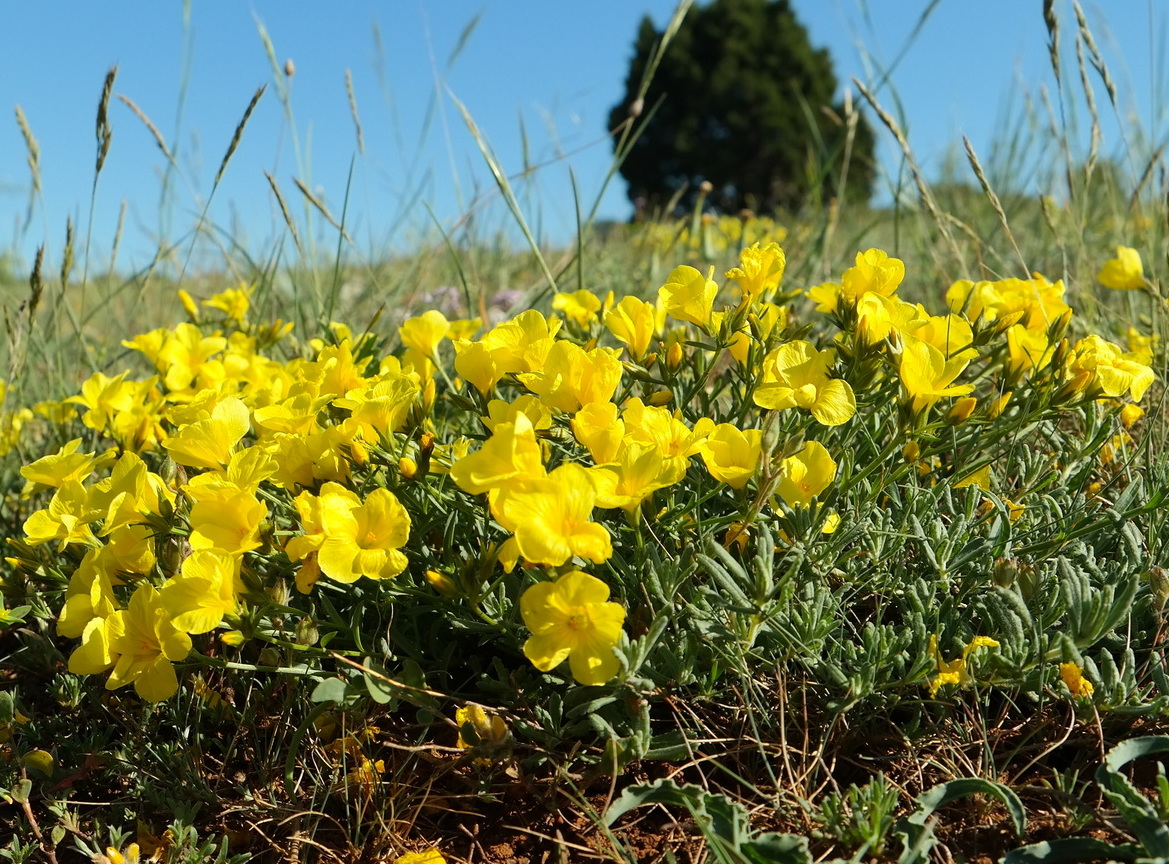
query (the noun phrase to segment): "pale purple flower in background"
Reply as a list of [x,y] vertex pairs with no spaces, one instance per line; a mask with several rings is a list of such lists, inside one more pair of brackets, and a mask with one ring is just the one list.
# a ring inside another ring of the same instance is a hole
[[485,325],[489,327],[508,319],[521,310],[513,311],[513,307],[520,303],[525,296],[525,292],[519,289],[506,289],[499,292],[491,298],[490,304],[487,308]]

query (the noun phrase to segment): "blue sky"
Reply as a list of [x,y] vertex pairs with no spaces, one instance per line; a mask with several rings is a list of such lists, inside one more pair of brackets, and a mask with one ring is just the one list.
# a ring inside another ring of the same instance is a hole
[[[123,200],[128,208],[120,265],[147,264],[158,234],[180,241],[197,222],[229,140],[255,88],[269,84],[207,213],[222,239],[261,253],[285,232],[264,172],[274,176],[295,215],[305,212],[292,178],[301,178],[349,227],[349,233],[366,254],[408,246],[430,230],[430,214],[450,230],[469,217],[482,237],[509,224],[488,171],[453,99],[462,101],[510,174],[529,164],[540,166],[517,190],[535,231],[555,243],[572,236],[575,214],[571,175],[587,209],[600,194],[612,151],[603,134],[609,109],[620,97],[638,21],[646,13],[662,26],[673,11],[675,0],[347,0],[330,4],[288,0],[191,0],[186,22],[183,3],[136,0],[102,3],[40,0],[5,5],[6,45],[0,60],[0,245],[25,259],[43,242],[51,259],[62,252],[66,218],[72,218],[82,239],[87,231],[95,151],[94,122],[103,76],[115,62],[119,70],[114,92],[129,97],[150,117],[175,152],[178,169],[164,182],[168,163],[141,121],[117,98],[109,109],[114,136],[93,209],[92,246],[98,261],[109,254]],[[940,0],[921,24],[927,0],[792,0],[814,43],[829,47],[843,88],[853,76],[876,85],[892,67],[878,94],[903,119],[916,154],[932,177],[966,134],[987,163],[1021,118],[1024,99],[1054,88],[1039,0]],[[1158,2],[1087,3],[1084,9],[1119,88],[1123,110],[1134,112],[1156,145],[1166,138],[1164,65],[1167,10]],[[13,112],[20,105],[39,143],[43,190],[27,219],[30,185],[24,145]],[[291,117],[284,112],[259,33],[261,24],[269,34],[279,63],[292,59]],[[599,200],[602,218],[627,219],[630,209],[619,177]],[[345,87],[346,69],[351,73],[365,149],[360,154]],[[1107,120],[1103,152],[1121,153],[1125,142],[1117,123]],[[881,130],[882,161],[890,175],[897,171],[897,153]],[[1096,78],[1091,81],[1106,121],[1112,111]],[[1066,26],[1063,51],[1074,58],[1074,29]],[[1069,0],[1056,5],[1067,26],[1075,20]],[[473,19],[478,21],[453,63],[450,57]],[[1080,88],[1075,74],[1065,76],[1065,88]]]

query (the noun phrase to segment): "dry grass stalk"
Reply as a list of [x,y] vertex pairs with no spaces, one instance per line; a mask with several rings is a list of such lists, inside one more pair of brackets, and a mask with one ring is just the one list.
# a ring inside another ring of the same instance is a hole
[[74,243],[74,227],[71,217],[67,217],[65,245],[60,274],[62,293],[67,288],[74,265],[75,246]]
[[44,287],[42,275],[42,270],[44,254],[44,244],[38,247],[35,257],[33,268],[29,278],[30,292],[27,311],[30,327],[43,295]]
[[242,140],[242,136],[252,114],[266,89],[266,85],[261,85],[255,92],[235,130],[226,152],[217,171],[214,181],[212,186],[218,186],[225,171],[231,159]]
[[111,255],[111,259],[109,267],[111,274],[116,270],[116,266],[120,244],[123,234],[127,209],[127,204],[126,199],[123,199],[120,206],[118,221],[112,247]]
[[1078,31],[1088,50],[1091,64],[1101,78],[1114,109],[1118,110],[1118,104],[1117,87],[1099,50],[1092,33],[1087,23],[1086,17],[1078,0],[1074,0],[1073,6],[1077,20]]
[[347,233],[341,223],[335,219],[324,203],[315,195],[308,188],[299,178],[293,178],[295,184],[305,198],[332,226],[342,233],[342,236],[349,240]]
[[1085,97],[1091,123],[1089,153],[1085,166],[1085,176],[1090,176],[1098,157],[1099,148],[1102,136],[1094,93],[1091,87],[1085,62],[1084,51],[1084,41],[1078,33],[1076,40],[1076,48],[1077,62],[1081,84]]
[[108,109],[114,83],[119,68],[115,64],[106,74],[99,103],[96,124],[96,135],[98,146],[95,168],[95,185],[104,165],[109,149],[112,138],[112,128],[109,122]]
[[978,180],[983,191],[987,196],[1013,249],[1018,257],[1023,270],[1024,277],[1031,272],[1028,266],[1010,226],[1004,209],[999,198],[990,183],[970,140],[963,135],[963,143],[968,160]]
[[1057,88],[1062,89],[1061,67],[1060,60],[1060,47],[1059,24],[1055,8],[1055,0],[1044,0],[1043,13],[1045,23],[1048,34],[1048,46],[1049,56],[1054,76],[1056,80]]
[[1143,172],[1130,197],[1128,209],[1137,214],[1140,198],[1149,182],[1153,177],[1156,167],[1161,164],[1167,145],[1163,142],[1151,156]]
[[353,84],[351,70],[347,68],[345,71],[345,81],[346,89],[350,111],[355,125],[358,150],[359,153],[364,154],[364,144],[363,131],[359,116]]
[[123,94],[118,94],[118,98],[131,110],[146,127],[153,137],[157,145],[171,165],[176,167],[174,157],[160,132],[156,126],[139,106],[132,100]]
[[934,220],[940,232],[950,247],[956,263],[964,260],[960,249],[948,225],[947,221],[942,215],[934,200],[906,137],[895,120],[878,102],[873,94],[857,79],[853,77],[853,83],[875,111],[882,122],[893,135],[899,146],[909,168],[923,206]]
[[295,245],[298,251],[303,251],[301,245],[298,232],[276,180],[270,173],[264,172],[271,188],[274,194],[284,220],[291,233]]
[[27,151],[27,162],[31,174],[33,195],[39,194],[41,190],[40,159],[40,151],[39,144],[33,133],[21,106],[17,105],[15,109],[15,114]]

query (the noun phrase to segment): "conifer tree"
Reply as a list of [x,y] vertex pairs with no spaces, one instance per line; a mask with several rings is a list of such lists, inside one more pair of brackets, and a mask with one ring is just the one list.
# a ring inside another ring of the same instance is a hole
[[[851,199],[868,201],[874,175],[872,130],[862,115],[856,115],[851,134],[843,106],[834,102],[838,85],[827,49],[814,48],[787,0],[717,0],[690,10],[656,70],[641,108],[645,124],[621,166],[630,199],[658,212],[674,199],[687,208],[703,180],[712,185],[708,200],[725,213],[747,208],[762,214],[801,210],[842,194]],[[662,35],[647,16],[641,21],[622,101],[610,111],[610,130],[640,114],[634,106],[649,58]],[[847,173],[841,190],[841,167],[847,163]]]

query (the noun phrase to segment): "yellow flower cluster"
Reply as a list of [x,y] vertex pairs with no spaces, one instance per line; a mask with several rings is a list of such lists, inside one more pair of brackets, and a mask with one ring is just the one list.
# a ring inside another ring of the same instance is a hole
[[[413,588],[478,603],[455,567],[419,560],[426,542],[413,533],[420,518],[433,529],[435,507],[478,513],[480,583],[509,579],[529,636],[522,649],[537,669],[549,672],[565,661],[578,683],[600,685],[619,673],[625,607],[610,599],[610,585],[585,569],[610,567],[619,525],[651,523],[679,484],[738,504],[734,542],[746,542],[754,519],[779,520],[785,531],[831,532],[843,517],[830,509],[845,437],[861,406],[891,405],[899,415],[881,446],[917,461],[939,427],[998,421],[1011,410],[1012,391],[1025,387],[1045,410],[1101,398],[1129,416],[1152,382],[1152,343],[1130,333],[1130,352],[1095,334],[1070,343],[1064,286],[1041,277],[956,283],[944,294],[949,310],[940,316],[898,298],[906,265],[877,248],[861,252],[840,278],[805,292],[837,332],[817,340],[781,287],[788,260],[775,241],[747,246],[723,280],[685,264],[671,271],[653,299],[558,292],[550,305],[564,317],[529,309],[481,334],[479,320],[452,321],[433,309],[400,324],[398,353],[380,356],[375,336],[356,338],[342,325],[277,361],[260,348],[289,334],[281,324],[260,329],[248,323],[250,288],[231,289],[201,304],[180,298],[192,321],[125,341],[154,368],[149,378],[95,373],[47,415],[79,424],[111,447],[84,453],[81,438],[22,468],[27,494],[50,496],[25,522],[25,543],[62,552],[70,582],[57,631],[80,642],[68,664],[76,674],[109,673],[109,689],[133,683],[143,699],[165,699],[179,686],[173,664],[188,656],[197,637],[220,628],[225,641],[239,642],[250,605],[281,595],[273,574],[286,573],[306,595],[325,577],[336,591],[363,579],[409,581]],[[931,647],[939,670],[930,687],[968,682],[967,654],[994,641],[981,637],[949,664]],[[950,465],[952,487],[992,487],[990,465]],[[683,524],[678,534],[699,543],[705,537]],[[1008,500],[1012,522],[1026,511]]]

